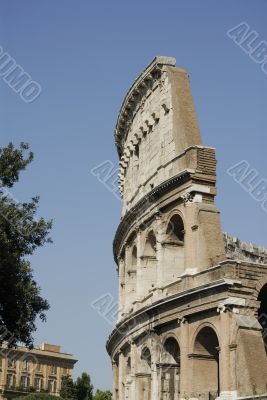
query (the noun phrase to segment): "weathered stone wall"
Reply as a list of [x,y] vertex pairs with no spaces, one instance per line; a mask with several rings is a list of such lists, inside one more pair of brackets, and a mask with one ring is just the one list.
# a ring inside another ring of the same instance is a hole
[[[129,152],[129,162],[125,172],[125,177],[123,191],[123,200],[127,210],[162,180],[162,177],[157,177],[159,166],[161,168],[174,158],[175,152],[174,140],[172,136],[171,127],[172,112],[171,99],[167,81],[160,86],[158,81],[155,81],[155,87],[152,87],[150,95],[144,100],[141,107],[135,115],[129,130],[126,141],[124,145],[125,153]],[[166,77],[166,71],[161,74]],[[168,177],[168,171],[164,172]]]
[[239,239],[228,234],[224,233],[225,248],[227,256],[227,258],[256,263],[263,264],[267,264],[267,249],[253,244],[240,241]]
[[[136,80],[127,94],[120,110],[115,136],[120,162],[119,186],[123,201],[122,217],[113,243],[114,257],[118,265],[119,279],[119,315],[117,324],[109,338],[107,348],[112,359],[113,371],[113,400],[159,400],[210,399],[233,400],[247,396],[259,396],[267,392],[267,359],[264,346],[262,326],[267,319],[267,306],[264,302],[263,289],[267,283],[267,250],[245,243],[222,232],[219,211],[215,208],[216,184],[216,159],[215,150],[202,144],[193,104],[188,75],[183,69],[176,68],[174,59],[166,57],[157,57]],[[259,310],[263,311],[265,318],[260,319]]]
[[187,72],[182,69],[174,68],[175,60],[171,58],[157,57],[137,80],[128,93],[121,109],[117,123],[116,134],[121,166],[119,176],[120,189],[123,200],[123,215],[156,186],[188,167],[191,163],[188,157],[182,157],[184,151],[193,146],[201,145],[201,139],[194,110]]

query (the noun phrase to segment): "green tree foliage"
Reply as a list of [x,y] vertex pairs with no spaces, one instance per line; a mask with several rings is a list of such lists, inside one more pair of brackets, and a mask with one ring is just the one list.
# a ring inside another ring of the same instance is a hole
[[45,312],[49,307],[48,302],[40,296],[40,289],[33,278],[32,269],[28,258],[38,248],[51,241],[48,235],[52,225],[51,221],[46,221],[42,218],[37,219],[35,216],[37,211],[39,198],[34,196],[29,203],[18,202],[9,191],[19,179],[20,172],[33,160],[33,152],[28,152],[28,145],[22,142],[18,150],[11,144],[4,148],[0,147],[0,288],[0,343],[7,340],[10,346],[20,342],[32,348],[33,343],[32,333],[37,329],[35,323],[37,316],[45,321]]
[[112,393],[109,391],[105,391],[97,390],[93,397],[93,387],[90,376],[87,373],[83,372],[81,376],[74,382],[72,378],[68,376],[62,378],[62,382],[60,394],[61,397],[66,400],[112,400]]
[[72,378],[68,376],[66,376],[62,378],[61,388],[60,392],[60,396],[64,399],[69,400],[77,400],[77,388],[75,383],[74,383]]
[[93,400],[93,385],[91,384],[91,380],[90,375],[86,374],[88,373],[83,372],[81,376],[77,378],[76,382],[74,382],[72,378],[68,376],[62,378],[62,382],[60,394],[64,399],[69,400]]
[[112,400],[112,393],[109,391],[105,391],[97,390],[93,399],[94,400]]
[[32,393],[24,396],[20,396],[13,399],[14,400],[63,400],[62,397],[56,396],[50,394],[42,393]]
[[77,395],[77,399],[80,400],[93,400],[93,385],[91,384],[91,380],[90,375],[84,372],[83,372],[80,378],[79,376],[76,381]]

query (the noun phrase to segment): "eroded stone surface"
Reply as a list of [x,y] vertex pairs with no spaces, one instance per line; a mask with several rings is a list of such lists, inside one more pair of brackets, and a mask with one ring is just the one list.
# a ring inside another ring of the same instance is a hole
[[233,259],[250,262],[263,264],[267,264],[267,249],[250,243],[243,242],[237,238],[230,235],[226,233],[224,235],[225,242],[225,246],[227,257]]
[[113,400],[171,400],[195,398],[200,399],[230,399],[265,394],[267,381],[267,363],[263,337],[267,320],[267,289],[267,267],[266,250],[244,243],[223,233],[221,229],[219,211],[215,208],[216,184],[216,161],[215,150],[202,143],[194,108],[187,71],[175,67],[175,59],[166,57],[156,57],[132,85],[121,107],[116,128],[115,138],[120,160],[119,184],[123,203],[122,217],[114,239],[114,257],[118,265],[119,281],[119,306],[118,323],[108,339],[107,348],[113,363]]

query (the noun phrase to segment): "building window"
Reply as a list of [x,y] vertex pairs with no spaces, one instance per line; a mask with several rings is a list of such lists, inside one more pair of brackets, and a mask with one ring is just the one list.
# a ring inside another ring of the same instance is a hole
[[14,359],[8,358],[8,368],[15,368],[15,360]]
[[29,361],[28,360],[24,360],[23,363],[23,369],[24,371],[28,371],[29,369]]
[[62,372],[63,375],[66,376],[68,375],[68,369],[65,367],[63,367]]
[[14,374],[7,374],[7,387],[10,388],[14,386],[15,386],[15,378]]
[[49,393],[55,393],[56,391],[56,381],[53,379],[49,379],[48,382],[48,389]]
[[39,363],[41,362],[37,362],[36,365],[36,371],[41,372],[42,370],[42,364]]
[[24,388],[26,388],[30,386],[30,378],[28,376],[24,375],[22,375],[21,378],[21,386]]
[[51,365],[50,368],[50,374],[55,375],[56,375],[57,371],[57,367],[55,365]]
[[41,391],[43,386],[43,382],[42,378],[38,377],[35,378],[35,382],[34,386],[36,391],[39,392]]

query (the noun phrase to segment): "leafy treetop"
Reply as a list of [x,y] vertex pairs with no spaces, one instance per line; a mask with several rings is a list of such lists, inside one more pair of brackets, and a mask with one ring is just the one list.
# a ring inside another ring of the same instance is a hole
[[24,203],[17,201],[8,189],[13,187],[14,183],[18,181],[20,173],[33,159],[33,152],[26,152],[29,148],[28,144],[23,143],[16,149],[11,142],[7,147],[0,147],[0,288],[0,345],[4,340],[11,346],[20,342],[32,348],[33,342],[32,334],[36,329],[36,319],[38,315],[43,320],[45,320],[45,312],[49,307],[47,300],[41,297],[39,287],[33,278],[33,272],[28,257],[38,248],[51,241],[48,235],[52,225],[52,221],[46,221],[42,218],[37,219],[36,214],[39,201],[39,197],[33,197],[30,202]]

